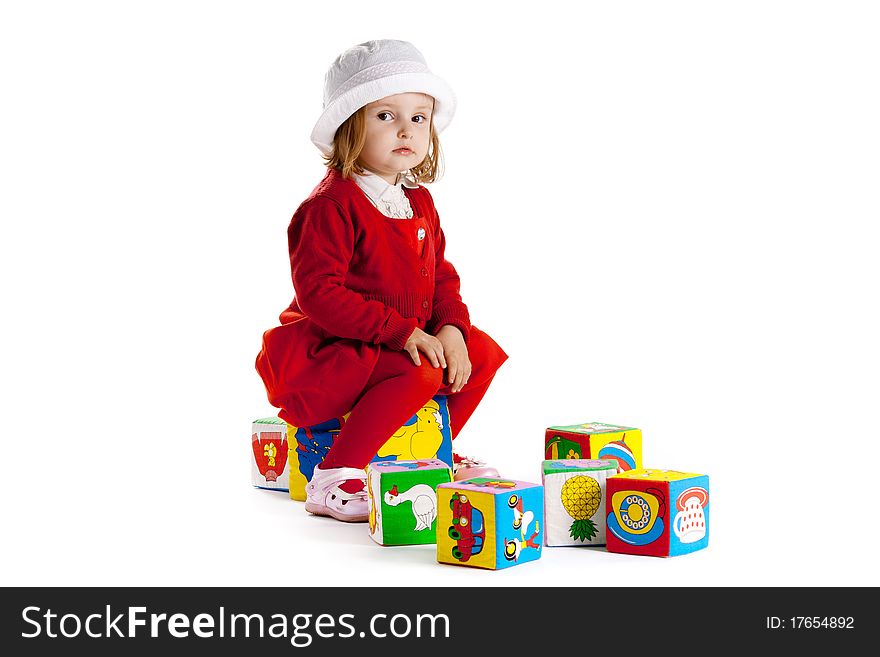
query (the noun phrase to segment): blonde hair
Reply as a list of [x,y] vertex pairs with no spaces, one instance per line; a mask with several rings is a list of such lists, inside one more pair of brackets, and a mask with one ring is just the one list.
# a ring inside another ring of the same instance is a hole
[[[359,161],[366,139],[365,119],[366,115],[366,105],[358,110],[342,123],[334,135],[332,151],[323,157],[325,165],[341,172],[343,178],[349,178],[353,173],[364,175],[366,171]],[[426,156],[422,162],[410,169],[410,175],[418,183],[432,183],[442,175],[442,154],[438,135],[435,130],[432,117],[430,127],[430,142]]]

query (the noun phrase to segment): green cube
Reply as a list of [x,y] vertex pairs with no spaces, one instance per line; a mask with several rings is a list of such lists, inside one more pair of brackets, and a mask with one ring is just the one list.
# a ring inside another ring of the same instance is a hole
[[436,544],[437,485],[452,481],[452,472],[445,462],[438,459],[427,459],[416,461],[385,461],[371,462],[367,468],[368,488],[370,504],[369,524],[371,537],[381,545]]

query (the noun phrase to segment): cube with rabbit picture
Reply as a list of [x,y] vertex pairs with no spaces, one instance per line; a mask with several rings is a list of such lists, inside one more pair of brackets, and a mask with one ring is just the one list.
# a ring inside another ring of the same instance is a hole
[[544,526],[543,509],[543,485],[500,478],[482,477],[438,485],[437,558],[440,563],[470,566],[491,569],[500,569],[539,559],[542,551]]
[[606,549],[610,552],[663,557],[685,554],[707,547],[709,536],[709,477],[705,475],[669,470],[657,470],[640,468],[609,477],[606,481]]
[[370,536],[381,545],[398,545],[431,544],[436,543],[437,485],[451,481],[452,474],[448,464],[439,459],[370,462],[367,469],[367,487],[370,505],[369,520]]
[[[446,396],[438,394],[429,400],[403,425],[390,437],[373,458],[373,462],[400,460],[439,459],[452,466],[451,423]],[[306,495],[305,489],[312,476],[315,467],[323,461],[349,417],[350,413],[312,426],[297,426],[285,424],[289,446],[290,476],[289,494],[291,499],[305,501]]]
[[544,460],[542,467],[542,478],[544,489],[545,545],[550,546],[604,546],[606,541],[605,502],[607,478],[617,473],[618,463],[612,460],[581,459],[577,460]]

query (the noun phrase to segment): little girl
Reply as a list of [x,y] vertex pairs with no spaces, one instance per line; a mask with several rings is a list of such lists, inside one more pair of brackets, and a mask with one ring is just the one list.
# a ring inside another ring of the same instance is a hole
[[[447,396],[452,436],[454,440],[479,403],[507,355],[490,337],[471,325],[468,307],[461,301],[459,274],[445,258],[445,238],[429,191],[418,183],[432,183],[438,175],[440,152],[438,135],[449,123],[455,111],[455,98],[447,84],[430,72],[419,50],[405,41],[383,40],[362,43],[340,54],[325,76],[323,111],[310,137],[324,156],[327,174],[294,214],[287,233],[295,299],[280,317],[281,325],[266,331],[256,365],[272,405],[280,408],[279,417],[296,426],[309,426],[351,413],[307,487],[306,511],[350,522],[367,521],[368,508],[364,469],[385,442],[438,392]],[[497,471],[475,460],[454,455],[454,477],[499,476]]]

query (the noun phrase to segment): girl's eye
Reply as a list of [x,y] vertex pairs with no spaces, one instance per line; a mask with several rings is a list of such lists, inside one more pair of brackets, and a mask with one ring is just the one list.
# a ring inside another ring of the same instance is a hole
[[384,117],[389,117],[390,119],[391,115],[390,112],[385,111],[377,113],[377,116],[381,121],[385,121],[389,119],[383,118]]
[[415,115],[412,120],[417,123],[423,123],[427,121],[427,118],[421,115]]

